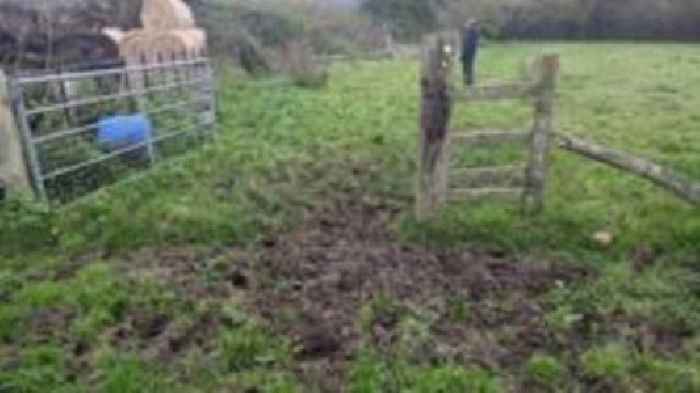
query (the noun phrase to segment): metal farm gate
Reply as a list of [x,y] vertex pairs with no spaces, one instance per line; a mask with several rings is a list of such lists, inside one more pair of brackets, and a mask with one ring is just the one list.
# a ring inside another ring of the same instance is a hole
[[[40,199],[56,202],[69,201],[149,167],[161,160],[190,150],[213,136],[215,119],[215,98],[212,71],[208,58],[178,60],[174,58],[167,62],[162,61],[155,64],[146,64],[145,60],[139,65],[79,72],[15,76],[8,78],[9,93],[33,190]],[[109,120],[123,125],[111,134],[104,133]]]

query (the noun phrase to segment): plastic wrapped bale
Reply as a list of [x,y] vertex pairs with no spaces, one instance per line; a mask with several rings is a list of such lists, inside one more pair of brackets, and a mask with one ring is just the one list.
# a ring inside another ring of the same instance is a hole
[[139,59],[144,55],[148,61],[156,61],[159,54],[168,60],[172,55],[180,57],[185,53],[187,58],[191,58],[199,56],[206,52],[207,42],[206,33],[200,29],[193,28],[191,29],[182,29],[166,31],[142,30],[135,30],[126,34],[120,42],[120,52],[122,57],[129,59]]
[[126,149],[133,148],[121,156],[130,160],[144,161],[151,158],[153,154],[153,146],[152,142],[153,134],[153,127],[149,118],[143,114],[136,114],[134,115],[123,115],[104,118],[98,122],[98,129],[97,140],[101,149],[106,152],[113,152]]
[[[170,53],[180,53],[186,50],[184,44],[174,39],[170,39],[169,42],[158,38],[158,32],[153,32],[145,30],[133,30],[125,35],[120,44],[120,51],[122,58],[126,59],[128,67],[138,67],[147,64],[156,64],[158,60],[159,56],[163,57]],[[145,76],[153,73],[137,70],[128,72],[128,79],[130,88],[134,90],[143,90],[145,87]],[[153,41],[160,40],[157,44]]]
[[[180,59],[184,57],[189,59],[194,58],[206,52],[206,33],[200,29],[183,29],[168,31],[135,30],[126,34],[120,42],[120,51],[121,55],[131,67],[141,65],[144,61],[148,64],[154,64],[160,60],[168,62],[175,58]],[[143,89],[143,71],[130,71],[129,76],[131,88],[138,90]]]
[[189,29],[173,30],[168,32],[168,34],[178,37],[185,45],[190,56],[194,57],[205,56],[207,51],[207,36],[205,30],[193,28]]

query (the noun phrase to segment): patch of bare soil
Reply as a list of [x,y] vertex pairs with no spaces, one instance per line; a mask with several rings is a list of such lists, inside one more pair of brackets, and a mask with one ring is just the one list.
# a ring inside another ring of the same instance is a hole
[[[225,323],[217,312],[217,303],[231,300],[234,290],[228,282],[217,280],[207,280],[207,275],[211,273],[210,260],[222,254],[222,250],[205,250],[182,247],[183,248],[144,249],[124,257],[121,264],[125,275],[133,280],[151,280],[161,283],[174,292],[179,301],[199,310],[183,315],[181,319],[164,313],[154,313],[149,309],[127,309],[125,319],[108,333],[111,342],[114,346],[141,354],[144,358],[164,363],[174,362],[193,349],[209,354],[216,350],[215,343],[219,330]],[[229,257],[235,254],[228,252]]]
[[[199,250],[188,248],[146,249],[125,257],[124,272],[134,278],[148,276],[166,284],[184,300],[210,304],[241,303],[275,332],[291,338],[296,344],[296,372],[306,384],[327,392],[337,392],[344,383],[349,363],[363,344],[370,344],[388,357],[398,355],[417,363],[448,361],[491,369],[516,371],[535,353],[569,353],[574,356],[587,349],[598,334],[619,336],[622,331],[635,330],[640,347],[663,353],[676,351],[680,344],[676,334],[621,315],[617,321],[610,316],[584,315],[569,332],[554,331],[544,320],[551,306],[542,296],[554,288],[592,279],[592,272],[580,266],[549,261],[524,260],[499,252],[468,250],[442,250],[402,244],[390,228],[398,217],[401,204],[351,192],[330,198],[328,204],[308,211],[302,224],[295,231],[266,238],[254,251],[230,250]],[[125,345],[149,358],[165,362],[175,361],[190,350],[212,353],[216,350],[217,332],[228,323],[215,307],[185,324],[166,317],[130,309],[125,321],[111,332],[116,346]],[[524,391],[534,391],[527,381],[514,382]]]
[[[342,194],[324,206],[309,210],[302,224],[294,231],[265,239],[257,251],[223,250],[205,251],[186,248],[148,249],[124,257],[125,272],[133,277],[149,276],[167,284],[184,298],[201,301],[243,301],[249,312],[266,322],[274,332],[291,337],[296,345],[297,371],[302,379],[324,391],[336,392],[343,383],[348,364],[364,341],[388,355],[399,351],[417,362],[446,360],[489,368],[507,368],[520,365],[535,351],[552,350],[561,345],[545,325],[546,306],[538,297],[556,286],[587,278],[590,273],[581,267],[540,261],[521,261],[496,252],[464,250],[437,250],[402,244],[390,228],[398,216],[400,204],[364,195]],[[214,314],[205,316],[185,327],[179,326],[161,315],[147,315],[131,309],[125,322],[112,332],[114,344],[130,346],[153,359],[167,361],[194,347],[208,352],[215,350],[213,340],[223,321]],[[420,320],[428,330],[427,336],[401,328],[401,322],[407,316]],[[362,312],[375,303],[370,320],[364,321]],[[217,278],[208,282],[212,268]],[[381,306],[383,299],[393,306]]]
[[[352,358],[363,339],[368,339],[383,351],[402,350],[404,355],[413,356],[417,361],[446,360],[492,368],[508,367],[520,364],[534,352],[557,344],[544,323],[545,307],[537,297],[557,286],[585,278],[590,273],[580,267],[544,262],[524,262],[491,253],[464,250],[440,251],[401,244],[389,228],[399,211],[380,201],[362,195],[347,196],[309,214],[303,224],[291,233],[267,239],[262,250],[250,259],[247,267],[237,267],[236,279],[250,284],[250,310],[267,320],[277,332],[291,336],[299,346],[300,371],[309,378],[322,375],[330,392],[337,389],[334,379],[342,378],[346,362]],[[399,329],[401,315],[412,315],[427,322],[430,333],[426,339]],[[393,308],[378,307],[366,327],[361,326],[360,310],[368,304],[378,303],[387,298],[399,306]]]

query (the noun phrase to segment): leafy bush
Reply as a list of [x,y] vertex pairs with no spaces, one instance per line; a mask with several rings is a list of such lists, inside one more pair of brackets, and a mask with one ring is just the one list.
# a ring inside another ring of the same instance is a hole
[[[220,56],[232,57],[248,72],[252,74],[265,73],[275,69],[287,72],[285,54],[279,55],[279,51],[285,52],[288,46],[295,46],[300,42],[304,42],[304,52],[323,54],[347,54],[381,48],[384,44],[383,30],[376,27],[367,17],[354,12],[321,5],[283,3],[270,1],[240,1],[217,0],[212,1],[196,0],[191,3],[200,23],[208,32],[211,52]],[[296,78],[301,86],[316,86],[323,83],[325,78],[323,73],[312,73],[302,72]]]

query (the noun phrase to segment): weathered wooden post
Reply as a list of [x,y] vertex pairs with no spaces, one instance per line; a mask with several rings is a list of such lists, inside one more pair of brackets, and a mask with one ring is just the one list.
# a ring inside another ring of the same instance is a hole
[[[179,57],[178,59],[178,54],[174,52],[170,52],[170,65],[172,68],[170,69],[173,74],[173,81],[178,84],[182,83],[182,75],[180,71],[179,66],[176,65],[178,61],[180,61]],[[182,85],[180,88],[180,92],[184,91],[183,90]]]
[[25,192],[32,192],[30,177],[24,157],[23,150],[23,145],[20,134],[17,127],[11,102],[12,102],[7,78],[4,72],[0,69],[0,184],[12,193]]
[[140,65],[142,69],[143,86],[142,87],[144,91],[149,89],[152,84],[152,71],[148,67],[152,65],[150,59],[147,54],[142,52],[140,58]]
[[165,58],[162,52],[158,51],[155,58],[155,64],[157,68],[157,72],[155,73],[156,77],[154,84],[156,85],[163,84],[167,84],[171,82],[169,79],[168,70],[166,69],[165,62],[166,64]]
[[[189,82],[193,79],[193,75],[192,70],[190,65],[184,64],[183,66],[182,64],[182,69],[184,77],[185,82]],[[188,51],[187,50],[183,50],[181,56],[182,61],[185,62],[192,60]]]
[[536,87],[534,121],[532,133],[530,157],[527,170],[526,188],[523,201],[525,211],[531,213],[538,213],[544,208],[544,200],[548,174],[553,135],[553,124],[555,93],[559,68],[559,55],[545,55],[538,60],[538,78]]
[[428,36],[424,41],[421,77],[421,103],[420,130],[416,203],[416,216],[420,221],[429,218],[437,207],[444,203],[447,195],[449,134],[448,134],[453,102],[450,92],[449,77],[452,64],[452,54],[454,49],[447,44],[448,40],[441,35]]
[[[149,98],[150,94],[149,90],[153,84],[158,84],[155,80],[155,74],[161,70],[156,69],[154,72],[151,68],[154,64],[158,64],[156,59],[153,58],[144,52],[142,52],[139,57],[139,64],[140,70],[136,73],[138,80],[140,91],[136,91],[132,90],[131,92],[136,100],[136,105],[140,113],[145,114],[150,110],[150,102],[152,102]],[[147,135],[146,151],[150,164],[155,165],[156,157],[155,147],[153,141],[153,134]]]
[[388,24],[386,22],[382,27],[382,31],[384,38],[384,43],[385,49],[388,55],[392,58],[397,58],[398,54],[396,50],[394,38],[391,30]]

